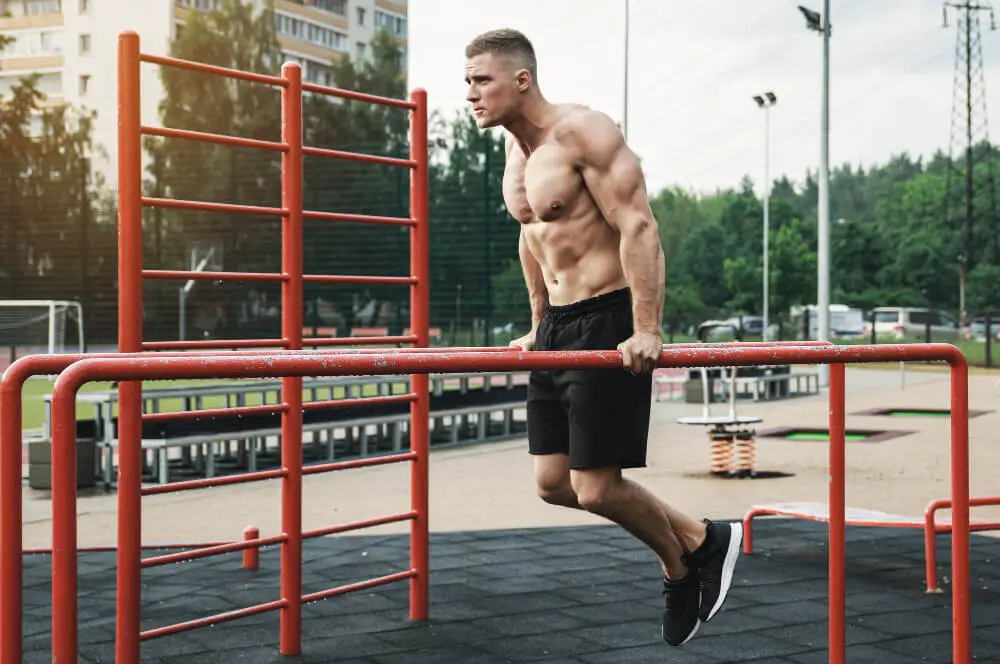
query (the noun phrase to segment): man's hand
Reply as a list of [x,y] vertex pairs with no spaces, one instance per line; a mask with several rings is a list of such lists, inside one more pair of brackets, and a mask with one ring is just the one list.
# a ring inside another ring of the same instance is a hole
[[634,374],[650,373],[655,369],[662,352],[662,338],[659,334],[648,332],[637,332],[618,346],[618,350],[623,353],[624,368]]
[[534,347],[536,336],[536,329],[532,327],[532,330],[527,334],[517,339],[512,340],[509,344],[510,347],[515,348],[519,348],[524,351],[530,351]]

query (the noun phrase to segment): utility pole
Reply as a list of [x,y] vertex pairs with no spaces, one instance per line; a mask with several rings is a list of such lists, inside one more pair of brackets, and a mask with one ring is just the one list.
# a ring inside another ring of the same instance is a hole
[[[966,317],[964,286],[968,271],[975,266],[975,208],[974,174],[975,164],[974,146],[976,142],[989,142],[985,87],[982,59],[979,12],[989,11],[992,31],[996,29],[993,8],[986,2],[964,2],[944,2],[942,9],[944,27],[948,27],[948,7],[958,11],[952,117],[945,203],[946,224],[951,229],[956,222],[952,217],[956,195],[952,187],[954,164],[953,156],[956,151],[959,135],[964,141],[965,165],[964,196],[965,231],[964,250],[959,257],[960,277],[959,281],[960,325],[964,326]],[[996,209],[992,160],[991,155],[987,161],[988,181],[986,185],[991,205],[990,215],[993,225],[990,235],[992,239],[992,260],[995,264],[1000,258]],[[980,135],[974,135],[977,128],[982,130]]]
[[630,21],[630,0],[625,0],[625,20],[624,51],[624,80],[622,130],[625,141],[628,141],[628,109],[629,87],[629,43]]
[[762,95],[755,95],[753,98],[764,111],[765,117],[765,141],[763,207],[763,268],[762,289],[763,300],[762,307],[763,329],[763,337],[765,341],[769,340],[769,194],[770,190],[769,167],[769,148],[770,108],[776,104],[777,100],[776,95],[770,91]]
[[[819,32],[822,36],[822,87],[821,110],[821,130],[819,176],[817,278],[817,306],[818,340],[829,340],[830,270],[829,243],[830,237],[829,204],[829,40],[831,32],[830,21],[830,0],[823,0],[823,10],[821,14],[801,6],[798,7],[806,19],[808,29]],[[829,366],[822,363],[819,367],[819,385],[826,388],[829,384]]]

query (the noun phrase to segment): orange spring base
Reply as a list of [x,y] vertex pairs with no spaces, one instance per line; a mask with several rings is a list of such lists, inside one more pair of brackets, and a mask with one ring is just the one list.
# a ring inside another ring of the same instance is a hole
[[739,431],[713,430],[709,432],[710,442],[710,457],[711,473],[718,475],[746,476],[755,474],[756,462],[756,446],[755,435],[753,431]]

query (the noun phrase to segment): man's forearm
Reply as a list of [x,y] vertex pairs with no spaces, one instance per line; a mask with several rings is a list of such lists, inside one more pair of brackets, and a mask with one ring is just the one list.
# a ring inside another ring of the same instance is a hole
[[631,292],[633,313],[633,323],[635,331],[661,334],[662,324],[665,274],[665,260],[656,224],[651,220],[645,220],[636,224],[621,236],[620,248],[621,260],[626,278]]
[[539,264],[528,247],[522,233],[519,243],[519,254],[529,298],[533,328],[537,326],[543,316],[548,300],[547,290],[541,268]]

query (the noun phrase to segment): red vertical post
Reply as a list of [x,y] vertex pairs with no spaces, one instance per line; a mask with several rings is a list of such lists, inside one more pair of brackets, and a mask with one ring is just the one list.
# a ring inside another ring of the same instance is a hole
[[958,664],[968,664],[971,658],[970,571],[969,490],[968,380],[968,367],[964,356],[957,352],[951,363],[951,451],[952,557],[953,663]]
[[[128,30],[120,35],[118,44],[119,134],[119,234],[118,257],[119,263],[118,336],[119,352],[129,353],[142,351],[142,247],[140,59],[140,41],[137,33]],[[118,478],[118,544],[116,661],[122,664],[138,664],[140,652],[141,540],[141,448],[142,383],[138,381],[122,381],[119,386]]]
[[843,664],[845,660],[846,621],[846,594],[845,493],[845,408],[845,364],[836,363],[830,365],[829,414],[829,471],[830,475],[829,500],[829,649],[831,664]]
[[[411,289],[411,332],[417,336],[417,347],[429,347],[429,193],[427,92],[419,89],[410,94],[416,106],[411,113],[410,157],[417,165],[411,172],[411,217],[417,222],[411,228],[410,264],[415,283]],[[416,456],[411,465],[411,508],[417,515],[411,523],[411,567],[417,574],[410,579],[410,619],[415,620],[426,620],[428,616],[429,586],[429,525],[428,518],[429,498],[429,376],[425,373],[410,376],[416,399],[411,403],[410,442],[411,450]]]
[[[302,93],[301,67],[293,62],[282,66],[282,76],[288,82],[282,91],[282,141],[288,146],[282,157],[282,207],[288,211],[282,225],[282,337],[290,350],[302,350],[303,290],[303,232],[302,199],[303,178]],[[302,377],[284,377],[282,381],[282,397],[288,408],[282,413],[282,464],[286,473],[282,481],[282,532],[287,538],[281,547],[281,597],[286,602],[280,613],[280,652],[285,655],[298,655],[301,649],[301,617],[302,589],[301,585],[302,541],[301,511],[302,503]]]
[[21,406],[23,379],[14,368],[10,368],[5,372],[0,389],[0,614],[3,618],[0,622],[0,662],[21,662],[23,626],[22,607],[23,595],[22,522],[21,472],[22,434],[22,410]]

